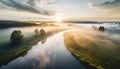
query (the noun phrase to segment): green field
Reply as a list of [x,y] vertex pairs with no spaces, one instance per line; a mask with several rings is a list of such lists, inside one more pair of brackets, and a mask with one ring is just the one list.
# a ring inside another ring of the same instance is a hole
[[[107,32],[101,32],[89,29],[90,30],[86,29],[88,30],[79,30],[67,32],[64,35],[64,41],[67,48],[78,60],[87,66],[92,66],[93,68],[93,69],[97,68],[98,69],[120,69],[120,45],[119,40],[120,42],[119,36],[116,36],[116,38],[115,38],[115,34],[111,34]],[[89,67],[87,68],[89,69]]]

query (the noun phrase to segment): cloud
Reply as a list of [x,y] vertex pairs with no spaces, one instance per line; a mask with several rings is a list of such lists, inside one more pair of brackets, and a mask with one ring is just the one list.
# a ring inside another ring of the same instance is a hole
[[120,19],[120,12],[119,14],[120,10],[120,0],[90,0],[89,4],[88,2],[89,8],[93,8],[91,9],[94,10],[97,12],[99,12],[94,15],[87,18],[90,18],[96,20],[115,20],[119,21]]
[[90,5],[94,8],[105,10],[106,10],[110,12],[116,12],[120,11],[120,0],[108,0],[106,1],[102,2],[104,3],[93,3]]
[[41,14],[46,15],[52,15],[56,13],[57,5],[55,1],[56,0],[0,0],[0,8],[2,9],[6,9],[18,11],[25,11],[33,13]]

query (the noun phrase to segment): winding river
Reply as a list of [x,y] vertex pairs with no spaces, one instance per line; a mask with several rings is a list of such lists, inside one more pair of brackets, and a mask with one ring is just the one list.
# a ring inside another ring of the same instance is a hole
[[32,47],[32,49],[28,51],[26,55],[24,56],[19,57],[16,59],[12,61],[6,65],[3,65],[0,69],[85,69],[85,67],[80,64],[80,62],[73,56],[71,54],[66,48],[64,44],[64,38],[63,36],[64,32],[60,32],[60,33],[54,35],[39,42],[39,43]]

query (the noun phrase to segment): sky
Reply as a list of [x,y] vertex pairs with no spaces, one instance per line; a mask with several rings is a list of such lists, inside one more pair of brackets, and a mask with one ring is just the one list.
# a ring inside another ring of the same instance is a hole
[[47,20],[51,19],[58,18],[58,17],[63,19],[84,20],[120,20],[120,0],[0,0],[0,20]]

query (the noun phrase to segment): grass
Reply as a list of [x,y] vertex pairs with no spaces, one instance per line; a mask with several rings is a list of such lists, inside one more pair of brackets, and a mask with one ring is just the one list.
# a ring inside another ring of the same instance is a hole
[[120,46],[119,48],[120,45],[113,42],[115,41],[111,40],[105,39],[110,37],[108,36],[105,38],[101,38],[106,35],[103,33],[90,30],[89,31],[83,30],[85,31],[81,30],[83,31],[79,30],[75,30],[77,31],[73,31],[65,33],[64,36],[65,45],[70,52],[84,65],[89,69],[120,69],[120,52],[119,54],[120,50]]

